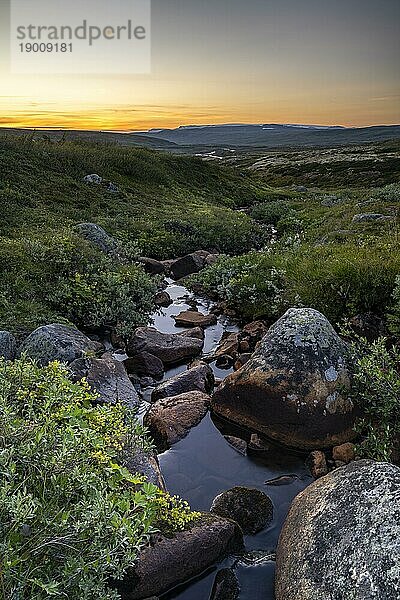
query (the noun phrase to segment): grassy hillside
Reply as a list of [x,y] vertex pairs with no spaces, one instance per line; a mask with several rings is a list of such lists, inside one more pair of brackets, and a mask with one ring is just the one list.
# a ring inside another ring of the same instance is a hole
[[[231,169],[222,169],[193,158],[175,157],[147,150],[76,142],[35,141],[30,135],[11,139],[7,136],[0,139],[0,275],[2,282],[0,297],[0,323],[2,329],[9,329],[21,335],[40,324],[65,318],[82,327],[118,326],[127,335],[133,327],[146,322],[152,307],[151,301],[154,285],[136,264],[124,264],[112,257],[103,255],[75,233],[74,226],[80,222],[95,222],[116,237],[127,256],[133,258],[140,253],[164,259],[202,248],[231,253],[240,253],[263,243],[263,228],[256,226],[248,215],[232,210],[236,206],[250,203],[266,194],[250,175],[244,176]],[[84,183],[84,175],[95,173],[118,186],[118,192],[109,192],[106,186]]]

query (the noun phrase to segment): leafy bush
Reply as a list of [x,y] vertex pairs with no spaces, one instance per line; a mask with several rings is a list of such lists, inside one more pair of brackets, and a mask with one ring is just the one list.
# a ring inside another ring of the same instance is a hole
[[400,202],[400,183],[392,183],[394,184],[389,184],[379,189],[374,192],[374,196],[378,197],[381,200],[391,202]]
[[[163,492],[140,477],[132,475],[118,463],[126,434],[125,415],[122,406],[92,406],[93,397],[84,381],[75,384],[68,381],[66,369],[55,362],[42,369],[24,359],[13,363],[0,360],[0,467],[2,475],[0,486],[0,551],[1,559],[0,582],[3,598],[41,600],[49,597],[78,598],[82,600],[117,599],[119,594],[108,587],[108,580],[122,578],[127,568],[132,565],[152,532],[160,528],[172,531],[183,529],[197,517],[184,502]],[[141,439],[144,434],[136,422],[135,435]]]
[[153,307],[152,302],[156,284],[138,265],[124,264],[96,250],[93,246],[67,231],[61,231],[16,239],[0,238],[0,275],[2,282],[0,297],[0,321],[3,328],[8,328],[17,333],[23,333],[43,324],[56,320],[69,320],[81,327],[94,327],[117,326],[122,334],[127,334],[136,326],[146,323]]
[[383,461],[400,460],[400,422],[398,417],[400,409],[400,352],[397,348],[388,349],[386,341],[383,337],[369,345],[365,339],[358,338],[353,344],[355,371],[352,389],[355,402],[363,412],[364,418],[358,422],[358,430],[365,438],[359,449],[360,454],[368,458]]
[[287,202],[281,201],[274,201],[270,202],[265,202],[257,205],[252,209],[251,214],[252,218],[263,223],[276,226],[281,219],[286,216],[289,210],[290,206]]
[[228,305],[236,310],[245,317],[254,318],[264,316],[272,319],[279,316],[284,305],[285,272],[274,265],[274,260],[267,255],[254,252],[240,257],[221,257],[216,263],[193,278],[192,281],[201,286],[205,293],[225,301]]

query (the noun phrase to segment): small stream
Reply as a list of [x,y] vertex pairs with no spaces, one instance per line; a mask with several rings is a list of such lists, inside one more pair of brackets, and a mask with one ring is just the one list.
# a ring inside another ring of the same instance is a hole
[[[191,430],[188,436],[158,457],[168,491],[172,494],[177,494],[186,500],[194,510],[208,510],[215,496],[227,489],[239,485],[256,488],[268,494],[274,504],[274,518],[272,524],[256,535],[245,537],[246,555],[242,557],[230,557],[195,580],[184,585],[163,596],[163,600],[208,600],[218,568],[233,567],[240,584],[240,600],[274,600],[274,553],[281,528],[293,498],[312,481],[304,462],[304,458],[280,447],[271,446],[267,451],[253,450],[245,456],[241,454],[229,444],[224,435],[237,436],[249,442],[250,432],[219,420],[208,414],[198,426]],[[173,301],[170,307],[159,310],[153,317],[152,325],[162,332],[177,333],[184,330],[176,327],[172,317],[189,308],[194,300],[200,312],[207,314],[211,304],[206,300],[193,295],[184,287],[169,280],[167,290]],[[216,325],[206,328],[203,354],[207,355],[215,350],[225,331],[233,332],[238,331],[238,325],[221,315]],[[165,380],[188,368],[185,364],[167,370]],[[232,370],[222,370],[211,364],[216,377],[224,379]],[[267,483],[282,476],[288,476],[283,480]],[[147,406],[144,402],[143,411]]]

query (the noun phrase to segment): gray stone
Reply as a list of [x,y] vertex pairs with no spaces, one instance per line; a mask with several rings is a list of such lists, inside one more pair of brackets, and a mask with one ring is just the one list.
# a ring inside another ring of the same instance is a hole
[[134,408],[138,406],[140,401],[137,393],[132,383],[129,378],[123,363],[114,359],[110,356],[105,355],[101,358],[86,357],[77,359],[71,363],[70,367],[73,379],[77,381],[85,378],[93,391],[98,395],[97,402],[112,404],[120,403],[129,408]]
[[400,468],[388,463],[380,463],[362,460],[338,469],[313,483],[295,498],[281,533],[277,551],[276,576],[276,600],[395,600],[400,597]]
[[389,221],[393,220],[393,217],[389,215],[385,215],[378,213],[361,213],[363,214],[358,214],[353,216],[352,222],[355,223],[369,222],[378,221],[382,222],[383,221]]
[[98,248],[101,251],[105,253],[110,254],[117,252],[118,248],[118,244],[116,240],[108,234],[106,232],[102,227],[94,223],[80,223],[75,226],[75,231],[84,239],[88,241]]
[[191,329],[183,334],[173,334],[161,333],[154,328],[150,327],[142,327],[136,329],[129,343],[129,354],[133,355],[145,351],[156,356],[161,359],[163,363],[167,365],[181,362],[187,359],[199,355],[204,345],[204,340],[197,337],[191,337],[191,335],[198,335],[198,331],[191,333]]
[[86,175],[83,179],[85,183],[99,185],[103,182],[103,178],[97,174],[89,174],[91,175]]
[[123,600],[140,600],[150,595],[160,595],[185,582],[201,574],[208,568],[216,564],[228,554],[241,551],[243,544],[243,539],[239,528],[234,521],[203,513],[199,519],[195,521],[189,529],[169,537],[158,534],[153,537],[150,544],[141,552],[137,565],[127,573],[123,582],[117,584]]
[[172,299],[168,293],[169,292],[163,291],[161,291],[156,294],[154,298],[154,302],[157,306],[162,307],[166,307],[170,306],[173,302]]
[[147,480],[149,482],[163,490],[165,490],[165,483],[162,476],[156,453],[150,451],[148,452],[140,448],[130,448],[129,443],[124,447],[123,456],[123,464],[131,474],[138,474],[144,476]]
[[218,414],[288,446],[303,449],[330,447],[352,440],[355,436],[353,429],[356,411],[345,390],[350,387],[350,354],[348,346],[337,334],[327,319],[320,313],[312,309],[291,309],[271,327],[250,359],[242,368],[227,377],[214,393],[212,404],[213,410]]
[[273,505],[270,499],[264,492],[251,488],[238,486],[228,490],[218,495],[213,501],[210,512],[217,514],[222,517],[231,518],[235,520],[241,528],[244,534],[254,534],[261,530],[271,523],[273,518]]
[[60,361],[68,364],[88,353],[92,354],[100,351],[103,347],[100,343],[92,341],[75,327],[62,324],[50,324],[38,328],[27,337],[19,348],[17,354],[19,356],[26,354],[28,358],[35,360],[40,366],[44,366],[53,361]]
[[152,401],[155,402],[161,399],[171,397],[190,391],[200,391],[207,394],[210,394],[214,385],[214,375],[210,366],[205,363],[200,363],[200,364],[169,379],[163,382],[155,388],[152,394]]
[[160,400],[153,404],[146,414],[143,421],[154,441],[159,452],[163,452],[182,439],[187,435],[192,428],[198,425],[207,413],[210,401],[210,397],[202,392],[196,391],[186,392],[186,393]]
[[0,331],[0,357],[2,357],[6,360],[12,360],[16,357],[17,343],[15,337],[10,333],[6,331]]

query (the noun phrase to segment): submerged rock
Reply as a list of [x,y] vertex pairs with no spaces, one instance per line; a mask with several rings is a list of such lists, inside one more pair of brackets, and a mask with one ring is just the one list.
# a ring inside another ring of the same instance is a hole
[[191,429],[200,423],[208,411],[210,400],[210,396],[198,391],[192,391],[186,393],[160,400],[151,406],[144,418],[144,424],[149,430],[159,452],[163,452],[187,435]]
[[131,408],[137,407],[140,401],[137,393],[132,383],[129,378],[123,362],[118,361],[114,359],[109,355],[105,355],[101,358],[95,358],[89,357],[77,359],[71,363],[70,367],[74,380],[86,379],[92,390],[98,394],[97,402],[112,404],[120,403],[126,407]]
[[379,463],[364,460],[355,462],[332,472],[315,482],[298,495],[293,502],[281,534],[277,551],[276,576],[276,600],[393,600],[400,598],[400,468],[388,463]]
[[163,382],[155,388],[152,394],[152,402],[162,399],[188,392],[197,390],[210,395],[214,385],[214,375],[210,366],[205,363],[200,363],[194,367],[175,376]]
[[187,530],[168,537],[158,534],[153,537],[150,545],[141,552],[137,565],[127,573],[123,582],[117,584],[123,600],[140,600],[154,594],[159,595],[201,574],[230,553],[240,551],[243,546],[242,534],[238,526],[234,521],[203,513],[199,519]]
[[103,348],[100,343],[92,341],[75,327],[62,324],[50,324],[38,328],[29,335],[18,349],[17,355],[26,354],[28,358],[35,360],[39,366],[45,366],[49,363],[56,360],[68,364],[88,353],[94,353],[99,351]]
[[222,517],[231,518],[235,520],[240,526],[244,534],[254,534],[261,530],[271,523],[273,518],[273,505],[270,499],[264,492],[251,488],[238,486],[224,492],[217,496],[214,500],[211,507],[210,512],[217,514]]
[[227,419],[248,427],[290,447],[309,449],[329,447],[352,440],[354,436],[353,427],[356,414],[352,401],[348,398],[345,391],[350,385],[350,354],[348,346],[337,334],[327,319],[318,311],[311,309],[291,309],[271,327],[250,359],[241,369],[227,377],[214,393],[212,405],[214,411]]
[[210,598],[210,600],[238,600],[240,591],[239,582],[234,572],[230,569],[220,569],[218,572],[214,580],[213,586]]
[[0,331],[0,357],[2,357],[6,360],[12,360],[15,358],[17,349],[17,343],[15,338],[10,332],[6,331]]
[[134,355],[145,351],[158,357],[166,365],[178,363],[190,358],[197,356],[202,350],[204,343],[204,333],[199,333],[196,327],[196,331],[189,330],[181,334],[174,334],[162,333],[151,327],[141,327],[136,329],[129,343],[129,354]]

